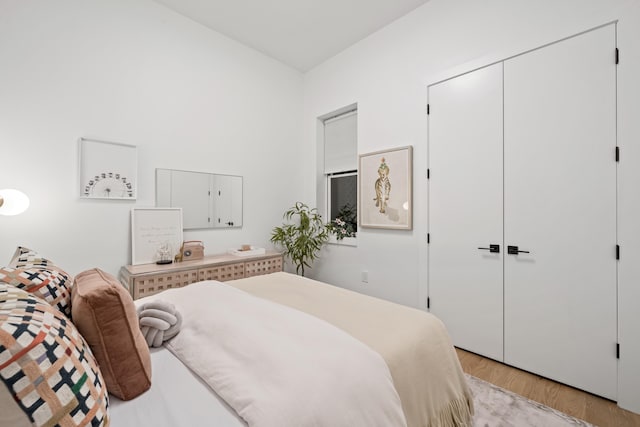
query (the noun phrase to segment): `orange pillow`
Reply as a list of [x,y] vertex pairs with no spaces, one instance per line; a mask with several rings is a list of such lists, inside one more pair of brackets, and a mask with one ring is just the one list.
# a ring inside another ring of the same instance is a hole
[[148,346],[140,330],[138,316],[132,298],[126,289],[111,275],[98,269],[92,269],[76,275],[72,289],[72,320],[89,345],[100,367],[109,393],[123,400],[130,400],[145,392],[151,385],[151,364]]

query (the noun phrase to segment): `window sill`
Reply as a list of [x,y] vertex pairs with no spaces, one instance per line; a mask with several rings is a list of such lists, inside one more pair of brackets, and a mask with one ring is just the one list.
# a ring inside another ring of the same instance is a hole
[[342,246],[346,246],[357,247],[357,237],[346,237],[341,240],[337,240],[337,238],[333,235],[332,234],[327,242],[329,244],[333,244]]

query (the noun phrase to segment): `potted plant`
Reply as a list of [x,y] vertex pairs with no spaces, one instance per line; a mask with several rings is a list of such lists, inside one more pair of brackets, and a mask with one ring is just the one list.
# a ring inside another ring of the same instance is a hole
[[310,208],[302,202],[297,202],[295,205],[284,213],[283,217],[288,223],[273,229],[270,241],[284,248],[284,255],[289,258],[296,267],[296,273],[304,276],[305,267],[310,267],[310,263],[317,258],[318,253],[324,243],[326,243],[329,237],[329,228],[324,223],[316,208]]
[[346,237],[356,237],[357,227],[356,210],[349,204],[346,205],[342,206],[337,215],[327,226],[330,232],[334,233],[338,242]]

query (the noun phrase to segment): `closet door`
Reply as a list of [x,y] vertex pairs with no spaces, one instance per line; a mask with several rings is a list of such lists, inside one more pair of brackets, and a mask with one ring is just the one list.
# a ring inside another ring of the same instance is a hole
[[615,157],[616,113],[615,27],[610,25],[505,61],[504,69],[505,207],[505,245],[517,246],[521,253],[505,255],[505,362],[611,399],[616,398],[616,206],[616,168]]
[[[503,359],[503,281],[502,176],[503,172],[502,103],[502,64],[496,64],[429,87],[430,114],[429,119],[429,225],[430,235],[428,272],[430,311],[444,322],[456,346],[499,360]],[[499,245],[499,252],[490,252],[490,245]]]

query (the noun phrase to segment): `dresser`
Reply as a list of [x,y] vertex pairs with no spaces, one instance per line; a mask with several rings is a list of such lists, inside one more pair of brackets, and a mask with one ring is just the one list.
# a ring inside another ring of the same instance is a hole
[[268,252],[262,255],[248,256],[239,256],[228,254],[224,254],[205,256],[202,260],[185,261],[168,265],[146,264],[122,266],[119,273],[119,280],[129,291],[134,299],[140,298],[158,293],[168,289],[182,287],[199,281],[208,280],[226,281],[283,271],[283,254],[276,252]]

